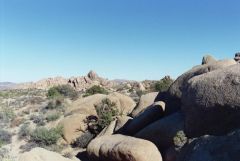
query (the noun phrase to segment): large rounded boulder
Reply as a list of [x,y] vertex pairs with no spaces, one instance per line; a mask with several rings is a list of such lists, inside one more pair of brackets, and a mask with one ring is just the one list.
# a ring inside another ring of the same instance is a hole
[[186,90],[187,86],[187,81],[194,77],[219,69],[222,69],[232,65],[236,64],[236,61],[232,60],[234,59],[230,59],[228,60],[222,60],[207,64],[196,66],[194,67],[190,70],[179,77],[171,86],[169,90],[170,94],[178,98],[181,98],[182,94],[182,92]]
[[135,137],[151,141],[152,142],[160,149],[163,150],[165,150],[174,145],[174,138],[177,134],[179,131],[183,131],[184,127],[184,118],[182,113],[176,113],[174,114],[173,114],[164,118],[160,119],[149,125],[144,128],[135,135]]
[[141,96],[140,99],[140,100],[137,106],[133,111],[131,114],[132,117],[136,117],[137,116],[141,113],[148,107],[153,104],[155,99],[158,94],[158,92],[151,92],[153,93],[149,93]]
[[182,109],[184,112],[186,118],[185,125],[185,130],[187,135],[191,137],[197,137],[206,134],[217,135],[221,135],[225,134],[234,129],[240,127],[240,68],[240,64],[235,64],[237,65],[233,65],[197,76],[189,80],[186,84],[187,88],[183,91],[182,100]]
[[88,115],[80,114],[77,113],[66,117],[62,120],[61,120],[59,124],[63,126],[63,137],[67,143],[71,144],[72,143],[87,130],[87,123],[86,125],[85,121]]
[[160,119],[164,116],[165,104],[165,103],[160,101],[158,102],[157,102],[145,109],[145,111],[141,113],[130,121],[125,127],[123,134],[129,135],[132,136],[150,124]]
[[188,85],[188,81],[193,78],[200,75],[214,71],[214,70],[223,69],[227,67],[238,63],[233,59],[228,59],[230,60],[211,61],[211,63],[206,63],[205,61],[206,64],[196,66],[191,69],[183,74],[175,80],[173,84],[172,84],[167,92],[160,92],[156,98],[155,101],[164,101],[166,104],[166,115],[172,114],[173,113],[181,109],[182,100],[181,99],[182,97],[182,93],[187,90]]
[[160,153],[155,145],[149,141],[131,137],[122,135],[114,135],[110,136],[104,136],[97,138],[90,142],[90,143],[87,148],[87,152],[90,159],[96,161],[162,161],[162,158]]
[[125,95],[115,92],[108,95],[101,94],[97,94],[83,98],[79,98],[78,100],[74,101],[67,111],[66,113],[78,113],[92,115],[96,115],[96,113],[95,106],[101,103],[103,99],[108,99],[116,104],[116,106],[121,114],[126,115],[130,114],[136,105],[136,103],[129,97]]
[[239,155],[240,147],[239,141],[240,139],[240,130],[238,130],[225,136],[203,136],[192,141],[191,143],[187,145],[181,150],[179,155],[177,161],[239,161],[240,159],[240,153]]

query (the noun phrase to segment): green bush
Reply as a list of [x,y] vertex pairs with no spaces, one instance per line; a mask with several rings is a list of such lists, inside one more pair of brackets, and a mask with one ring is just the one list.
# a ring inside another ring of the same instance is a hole
[[4,107],[0,108],[0,121],[5,122],[9,122],[14,119],[16,115],[15,114],[12,108],[7,107]]
[[0,148],[2,145],[9,144],[10,144],[12,139],[12,137],[11,133],[10,133],[7,131],[0,129]]
[[57,87],[53,87],[49,89],[47,93],[47,97],[50,98],[55,98],[61,96],[60,92],[58,91]]
[[33,142],[39,145],[40,146],[47,146],[51,145],[56,144],[58,140],[62,137],[62,133],[63,127],[61,126],[59,126],[55,128],[48,129],[44,127],[38,127],[30,134],[30,138],[31,142]]
[[96,94],[108,94],[108,91],[102,87],[98,86],[99,85],[95,85],[91,87],[92,88],[87,89],[85,94],[84,97],[85,97]]
[[56,86],[49,89],[47,93],[47,97],[50,98],[56,98],[60,96],[68,97],[69,98],[73,100],[77,99],[78,97],[78,93],[74,88],[69,85],[58,85],[60,86]]
[[173,139],[176,150],[180,149],[182,147],[187,143],[188,139],[185,134],[184,131],[178,131],[174,138]]
[[59,119],[60,117],[60,113],[56,113],[54,114],[50,114],[46,116],[47,123],[48,122],[55,121]]
[[[119,115],[119,112],[117,108],[115,103],[108,99],[103,99],[101,103],[95,106],[95,108],[97,112],[97,116],[90,116],[87,118],[87,122],[89,131],[95,134],[97,134],[101,132],[105,127],[109,126],[112,121]],[[92,118],[94,119],[91,119]]]
[[165,77],[156,83],[154,85],[153,90],[158,92],[162,92],[167,91],[173,82],[173,79],[170,78],[170,76],[167,76]]
[[42,115],[31,115],[30,118],[31,121],[32,119],[33,123],[34,123],[38,126],[44,126],[45,124],[45,117]]
[[47,107],[46,105],[46,109],[50,110],[59,109],[61,110],[64,109],[64,104],[63,106],[64,100],[64,99],[60,97],[57,98],[53,99],[52,99],[49,101]]
[[20,128],[18,135],[18,138],[21,139],[26,139],[30,136],[31,130],[29,126],[29,124],[23,124]]

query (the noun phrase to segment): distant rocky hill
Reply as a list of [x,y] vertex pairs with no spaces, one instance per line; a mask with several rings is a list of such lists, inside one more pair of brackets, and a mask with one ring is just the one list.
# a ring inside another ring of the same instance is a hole
[[17,85],[15,83],[9,82],[0,82],[0,90],[4,90],[13,88]]
[[79,91],[84,90],[94,85],[98,85],[110,87],[114,84],[113,83],[104,78],[99,77],[94,71],[90,71],[86,76],[81,76],[68,78],[60,77],[48,78],[40,80],[36,82],[30,82],[18,84],[17,87],[19,89],[27,89],[31,88],[42,89],[48,89],[51,87],[59,85],[63,85],[68,84],[70,85]]
[[14,88],[21,89],[48,89],[51,87],[59,85],[63,85],[68,84],[75,88],[76,90],[80,91],[84,91],[89,88],[95,85],[98,85],[108,89],[116,89],[121,87],[119,86],[123,86],[125,85],[129,87],[130,88],[138,89],[144,91],[145,89],[150,87],[151,83],[155,82],[157,81],[145,81],[141,82],[130,80],[117,79],[113,80],[109,80],[105,78],[101,77],[95,72],[91,70],[86,76],[71,77],[69,78],[60,77],[48,78],[40,80],[36,82],[30,82],[18,84]]

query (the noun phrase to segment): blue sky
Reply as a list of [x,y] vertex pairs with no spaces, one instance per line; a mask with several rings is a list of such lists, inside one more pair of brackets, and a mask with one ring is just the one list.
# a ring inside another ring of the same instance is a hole
[[203,55],[209,52],[218,59],[227,58],[233,58],[235,52],[240,51],[240,0],[140,0],[43,0],[39,1],[33,0],[0,0],[1,19],[0,32],[1,43],[0,50],[1,54],[0,61],[1,73],[0,81],[10,81],[14,82],[35,81],[43,78],[55,76],[62,76],[66,77],[84,75],[91,69],[95,70],[99,75],[112,79],[119,78],[139,80],[150,79],[159,79],[165,75],[170,75],[175,78],[179,75],[193,66],[200,63]]

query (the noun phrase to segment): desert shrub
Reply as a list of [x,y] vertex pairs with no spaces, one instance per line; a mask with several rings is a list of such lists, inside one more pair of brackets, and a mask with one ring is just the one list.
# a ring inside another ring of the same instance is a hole
[[98,86],[99,85],[95,85],[91,87],[92,88],[87,89],[85,94],[84,97],[85,97],[96,94],[108,94],[108,91],[102,87]]
[[10,122],[15,116],[15,114],[12,108],[7,107],[4,107],[0,108],[0,120],[2,120],[4,122]]
[[[5,159],[6,156],[9,152],[9,150],[5,148],[0,148],[0,160],[2,161],[4,157]],[[1,147],[1,146],[0,145],[0,147]]]
[[37,127],[30,135],[30,141],[35,143],[39,145],[40,146],[47,146],[51,145],[56,144],[59,139],[61,138],[62,134],[63,127],[61,126],[59,126],[55,128],[48,129],[44,127]]
[[55,98],[60,96],[61,95],[58,90],[57,87],[53,87],[49,89],[47,93],[47,97],[50,98]]
[[135,91],[133,90],[135,89],[131,88],[127,91],[131,93]]
[[46,105],[46,109],[50,109],[51,110],[56,109],[60,109],[60,110],[64,109],[64,105],[63,102],[64,104],[64,99],[61,97],[57,97],[59,98],[52,99],[49,101],[47,107]]
[[177,150],[178,149],[182,147],[187,143],[188,139],[185,134],[184,131],[178,131],[174,138],[173,137],[174,144]]
[[32,122],[38,125],[39,126],[44,126],[45,124],[45,117],[42,115],[31,115],[30,118],[30,120],[34,121]]
[[152,85],[154,86],[152,87],[154,91],[161,92],[167,91],[173,82],[173,79],[170,78],[170,76],[167,76],[165,77],[159,81]]
[[48,122],[55,121],[59,119],[60,117],[60,113],[53,113],[55,114],[50,114],[46,116],[47,123]]
[[23,124],[20,128],[18,135],[18,138],[21,139],[26,139],[30,136],[31,130],[29,126],[29,124],[25,124],[27,123]]
[[12,139],[12,137],[11,133],[10,133],[7,131],[0,129],[0,146],[7,144],[10,144]]
[[90,142],[95,136],[95,135],[88,131],[87,131],[83,134],[72,143],[72,147],[77,148],[86,148],[87,146]]
[[64,96],[74,100],[75,99],[78,97],[78,93],[74,88],[69,85],[58,85],[60,86],[56,86],[49,89],[47,93],[47,97],[50,98],[56,98],[60,96]]
[[118,114],[119,112],[116,106],[116,103],[113,102],[109,99],[103,99],[101,103],[95,106],[96,112],[97,110],[98,120],[98,124],[102,129],[108,126],[115,118]]
[[0,148],[0,161],[16,161],[16,158],[12,156],[11,157],[10,150],[6,148]]
[[105,127],[109,126],[112,121],[119,115],[119,112],[117,108],[116,103],[113,102],[109,99],[103,99],[101,103],[95,106],[95,108],[97,112],[97,116],[90,116],[87,118],[87,122],[89,131],[95,134],[97,134],[101,132]]

